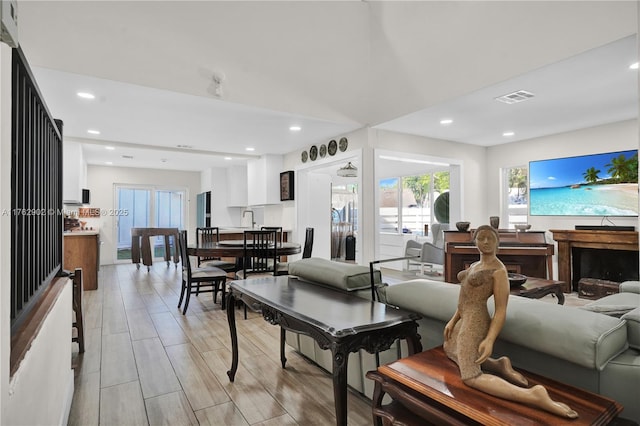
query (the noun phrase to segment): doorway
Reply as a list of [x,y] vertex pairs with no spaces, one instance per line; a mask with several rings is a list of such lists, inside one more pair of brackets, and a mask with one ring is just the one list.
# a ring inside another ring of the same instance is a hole
[[[137,186],[115,185],[115,211],[125,211],[129,214],[116,217],[116,238],[116,262],[121,263],[131,260],[131,228],[141,228],[156,227],[185,229],[186,203],[186,189],[162,188],[150,186]],[[151,242],[153,258],[164,258],[164,237],[153,237]],[[175,242],[171,241],[171,246]]]
[[296,221],[296,227],[303,230],[307,227],[315,228],[314,235],[313,257],[345,261],[347,257],[346,236],[352,236],[349,240],[350,245],[355,243],[355,247],[349,253],[349,258],[355,253],[355,260],[347,260],[359,262],[362,255],[362,238],[358,238],[357,234],[362,226],[362,209],[357,208],[362,201],[361,195],[362,181],[361,173],[353,172],[346,176],[338,175],[338,171],[344,168],[346,164],[351,163],[352,167],[361,170],[361,150],[340,154],[317,161],[313,164],[306,164],[297,168],[296,197],[297,214]]
[[346,261],[355,261],[356,257],[356,237],[358,233],[358,187],[357,183],[342,183],[332,182],[331,199],[331,221],[332,225],[331,234],[331,260]]

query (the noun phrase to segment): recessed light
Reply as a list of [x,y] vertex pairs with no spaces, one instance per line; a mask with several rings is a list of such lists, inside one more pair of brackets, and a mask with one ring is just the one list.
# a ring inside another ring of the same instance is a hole
[[224,160],[228,160],[226,161],[231,160],[232,160],[232,157],[224,157]]
[[503,133],[503,136],[508,137],[513,136],[516,134],[512,131],[507,131]]
[[105,149],[110,150],[115,150],[115,147],[111,146],[105,146]]
[[301,129],[301,127],[299,126],[292,126],[288,129],[291,131],[300,131]]
[[441,125],[448,125],[453,123],[453,120],[451,119],[442,119],[440,122]]
[[95,95],[91,93],[87,92],[77,92],[77,96],[84,99],[95,99]]
[[630,69],[634,70],[639,68],[639,62],[636,62],[629,66]]
[[248,147],[244,149],[247,151],[255,151],[255,148],[251,147]]
[[99,135],[100,133],[100,131],[98,130],[91,129],[87,130],[87,133],[95,135]]
[[110,161],[108,161],[104,163],[107,165],[111,165],[114,163]]

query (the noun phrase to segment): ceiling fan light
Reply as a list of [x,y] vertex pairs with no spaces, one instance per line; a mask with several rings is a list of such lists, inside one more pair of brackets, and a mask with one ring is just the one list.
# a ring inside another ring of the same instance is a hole
[[337,175],[343,177],[357,177],[358,175],[358,169],[350,162],[348,162],[347,165],[337,170]]

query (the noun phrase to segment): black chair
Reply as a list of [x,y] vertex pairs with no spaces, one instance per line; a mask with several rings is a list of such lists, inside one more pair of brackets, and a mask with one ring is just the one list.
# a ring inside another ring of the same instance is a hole
[[71,275],[73,286],[72,308],[75,315],[75,319],[72,323],[72,328],[76,328],[76,333],[75,338],[72,334],[72,341],[78,343],[79,347],[79,353],[85,353],[84,336],[83,309],[82,294],[83,292],[82,269],[77,267],[72,275]]
[[197,296],[201,292],[211,292],[215,294],[220,291],[222,292],[222,308],[224,309],[225,305],[226,279],[227,276],[225,271],[217,267],[197,268],[192,268],[187,250],[187,231],[183,230],[179,232],[179,241],[180,255],[182,263],[182,286],[178,306],[179,309],[186,294],[186,298],[183,310],[183,315],[186,314],[192,292],[195,290]]
[[[223,260],[218,257],[206,257],[198,256],[198,267],[217,267],[228,273],[236,273],[239,269],[236,263]],[[205,243],[216,243],[220,241],[219,227],[198,227],[196,230],[196,234],[198,245]],[[214,302],[216,298],[214,294]]]
[[244,237],[242,270],[237,274],[240,279],[245,279],[250,275],[276,275],[277,256],[277,249],[278,245],[277,238],[277,231],[273,230],[248,230],[244,232]]
[[[304,244],[302,258],[310,258],[312,253],[314,234],[314,228],[307,226],[305,236],[305,242]],[[276,268],[276,275],[288,275],[288,262],[279,262]]]
[[281,243],[284,241],[283,228],[281,227],[267,226],[263,226],[259,229],[263,230],[274,231],[276,231],[276,239]]

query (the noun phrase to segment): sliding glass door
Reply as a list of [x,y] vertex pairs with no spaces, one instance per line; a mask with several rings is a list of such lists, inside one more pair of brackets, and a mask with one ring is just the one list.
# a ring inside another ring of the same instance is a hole
[[[144,227],[176,228],[185,229],[186,199],[186,190],[182,189],[161,188],[149,186],[137,186],[115,185],[115,210],[120,211],[127,211],[128,214],[116,217],[116,262],[124,262],[131,259],[131,228]],[[154,259],[164,257],[164,240],[160,237],[156,237],[151,241]]]

